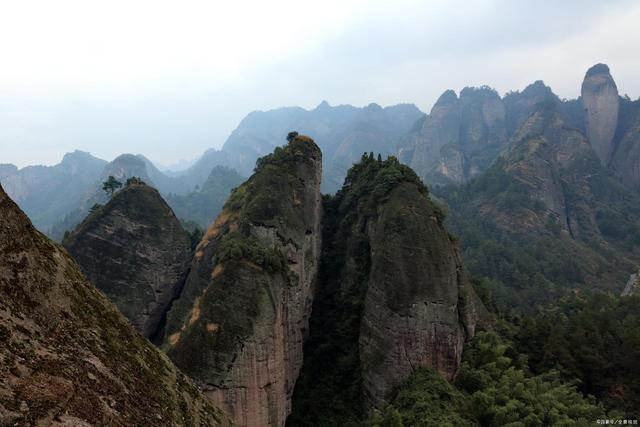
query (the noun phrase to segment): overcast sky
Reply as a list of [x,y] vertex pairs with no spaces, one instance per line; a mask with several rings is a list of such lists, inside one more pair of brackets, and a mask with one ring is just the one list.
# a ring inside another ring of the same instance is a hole
[[628,93],[634,100],[640,96],[640,1],[539,0],[431,1],[349,1],[274,1],[48,0],[40,1],[23,0],[0,2],[0,162],[21,165],[58,163],[64,153],[79,148],[109,161],[122,152],[142,153],[160,165],[196,157],[208,148],[219,146],[248,112],[295,105],[311,109],[325,99],[331,104],[378,104],[414,103],[426,113],[444,89],[486,84],[503,93],[542,79],[561,97],[576,98],[586,69],[598,61],[608,63],[621,93]]

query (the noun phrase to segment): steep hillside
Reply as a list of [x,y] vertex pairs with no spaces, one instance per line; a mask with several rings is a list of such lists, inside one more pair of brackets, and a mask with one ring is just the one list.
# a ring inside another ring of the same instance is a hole
[[434,368],[447,378],[453,377],[460,362],[464,343],[473,336],[477,324],[487,314],[466,276],[455,247],[443,226],[441,212],[428,198],[427,190],[413,171],[393,158],[384,161],[365,155],[348,173],[343,189],[325,201],[324,243],[317,295],[312,314],[309,340],[305,348],[305,363],[294,396],[294,410],[287,425],[342,425],[363,420],[372,409],[381,409],[395,387],[423,366]]
[[451,207],[450,224],[453,231],[460,236],[465,261],[471,272],[489,279],[495,295],[506,306],[532,309],[532,304],[552,301],[560,295],[577,290],[609,290],[619,293],[640,259],[640,196],[617,180],[601,163],[596,152],[582,133],[568,126],[553,104],[542,105],[524,122],[513,138],[509,151],[481,177],[465,186],[453,186],[436,189],[435,193]]
[[307,332],[320,252],[320,230],[321,208],[320,188],[322,154],[310,138],[299,136],[273,153],[260,159],[252,177],[232,193],[223,210],[197,247],[191,270],[181,295],[168,314],[164,348],[175,363],[196,380],[211,399],[222,407],[240,426],[282,426],[291,409],[291,397],[302,363],[302,344]]
[[135,331],[113,305],[84,278],[79,269],[65,251],[38,232],[0,186],[0,421],[3,425],[106,426],[208,426],[229,425],[221,413],[215,409],[190,381],[170,363],[166,357]]
[[72,232],[63,240],[63,244],[78,263],[86,277],[111,299],[118,308],[145,337],[150,338],[156,333],[170,304],[179,294],[191,256],[190,241],[173,212],[155,189],[147,185],[134,183],[119,191],[107,204],[96,209]]

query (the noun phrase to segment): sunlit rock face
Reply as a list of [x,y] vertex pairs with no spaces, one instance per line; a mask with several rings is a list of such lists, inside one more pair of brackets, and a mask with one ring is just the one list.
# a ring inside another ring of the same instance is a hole
[[282,426],[291,410],[291,397],[303,360],[303,342],[306,335],[315,288],[321,241],[320,225],[322,208],[320,192],[322,157],[320,150],[310,138],[299,136],[286,146],[260,161],[253,176],[233,193],[219,216],[198,245],[183,292],[168,315],[164,348],[177,365],[195,379],[211,399],[224,409],[238,426]]

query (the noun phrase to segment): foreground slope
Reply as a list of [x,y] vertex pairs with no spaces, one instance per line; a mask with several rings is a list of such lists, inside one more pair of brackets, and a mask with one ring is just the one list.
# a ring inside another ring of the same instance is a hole
[[0,186],[0,425],[132,426],[212,426],[228,424],[225,419],[171,363],[165,356],[135,331],[110,302],[85,279],[76,265],[64,251],[36,230],[28,219]]
[[155,189],[142,183],[136,183],[127,186],[116,194],[106,205],[95,210],[70,234],[62,241],[65,247],[78,263],[86,277],[111,299],[119,309],[144,336],[151,338],[156,332],[170,304],[179,293],[191,256],[190,240],[172,211]]
[[349,172],[342,190],[325,204],[324,242],[318,292],[313,310],[309,341],[305,349],[305,364],[294,397],[294,411],[288,425],[316,425],[317,420],[323,420],[326,425],[342,425],[363,420],[367,412],[382,408],[396,386],[422,367],[433,368],[449,379],[454,376],[461,359],[464,343],[474,335],[477,323],[486,317],[486,311],[466,276],[455,246],[443,226],[440,210],[429,200],[426,188],[412,170],[393,158],[383,161],[367,154]]
[[239,426],[282,426],[291,409],[290,399],[302,362],[302,346],[307,327],[315,285],[320,247],[320,224],[321,208],[320,185],[322,166],[322,153],[310,138],[299,136],[286,146],[259,160],[255,173],[249,180],[234,191],[219,217],[208,230],[198,246],[183,292],[168,315],[166,337],[164,347],[174,362],[202,385],[207,395],[224,408]]

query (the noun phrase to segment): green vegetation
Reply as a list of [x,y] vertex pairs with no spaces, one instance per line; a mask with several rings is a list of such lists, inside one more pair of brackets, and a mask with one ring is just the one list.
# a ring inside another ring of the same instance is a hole
[[137,177],[134,176],[130,177],[126,180],[125,187],[128,187],[132,185],[146,185],[146,184],[142,179],[138,177]]
[[510,332],[517,351],[527,356],[532,371],[538,374],[557,369],[565,380],[579,379],[578,389],[585,394],[593,395],[608,408],[622,411],[629,417],[640,418],[640,340],[640,296],[616,297],[604,294],[594,294],[585,298],[568,297],[553,305],[539,310],[532,316],[515,318]]
[[605,410],[596,404],[593,397],[583,397],[571,382],[563,382],[559,373],[552,370],[539,375],[530,374],[525,358],[518,355],[510,342],[495,332],[479,332],[464,351],[463,360],[455,381],[455,387],[445,381],[436,374],[427,370],[419,371],[410,377],[403,386],[399,387],[390,403],[379,417],[373,420],[372,426],[381,427],[442,425],[447,426],[541,426],[558,425],[569,426],[592,425],[596,420],[605,418]]
[[103,190],[112,197],[116,190],[117,190],[123,186],[122,182],[118,181],[115,177],[111,176],[109,176],[107,180],[108,181],[103,182]]
[[394,396],[389,404],[380,415],[374,418],[370,423],[370,427],[423,427],[438,426],[453,427],[476,426],[477,424],[471,416],[472,406],[467,396],[432,370],[422,369],[414,374],[400,387],[395,391]]
[[448,207],[447,229],[458,236],[465,267],[488,288],[495,302],[502,310],[531,311],[539,304],[549,304],[576,291],[586,291],[597,289],[604,291],[619,289],[635,266],[634,260],[640,259],[638,244],[640,240],[640,199],[606,173],[595,173],[589,176],[588,188],[574,188],[566,184],[562,190],[572,222],[568,226],[566,217],[551,215],[530,189],[511,174],[504,159],[499,159],[483,175],[467,184],[432,188],[434,195]]
[[263,268],[272,273],[281,272],[287,265],[287,258],[276,248],[270,248],[264,245],[261,241],[254,237],[242,235],[239,231],[233,231],[224,235],[218,248],[216,254],[220,262],[223,263],[228,260],[247,260]]

